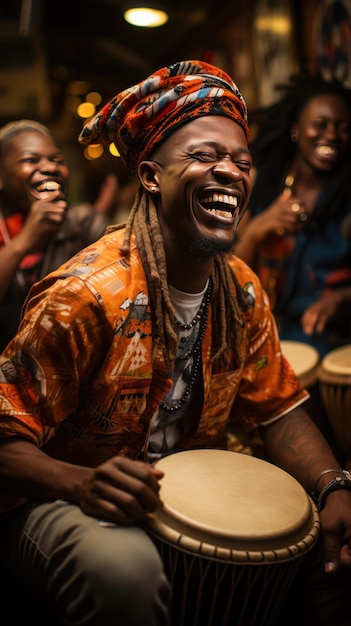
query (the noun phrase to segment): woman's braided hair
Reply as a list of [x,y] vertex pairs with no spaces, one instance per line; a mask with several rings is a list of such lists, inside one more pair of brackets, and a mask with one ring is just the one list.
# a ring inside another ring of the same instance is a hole
[[[120,224],[119,228],[126,227],[122,252],[129,256],[132,231],[135,233],[138,249],[145,271],[149,286],[154,335],[158,337],[164,353],[164,357],[170,371],[172,370],[178,346],[178,332],[174,317],[174,311],[170,298],[167,277],[166,260],[162,235],[155,205],[152,196],[140,185],[137,191],[135,200],[126,223]],[[213,347],[212,362],[224,366],[228,363],[229,349],[233,348],[238,363],[240,363],[240,354],[237,338],[236,324],[243,326],[242,312],[247,306],[243,291],[229,265],[226,258],[218,255],[215,260],[211,278],[212,291],[211,298],[213,313],[213,326],[218,332],[213,332]],[[233,293],[233,282],[236,289],[236,297]]]

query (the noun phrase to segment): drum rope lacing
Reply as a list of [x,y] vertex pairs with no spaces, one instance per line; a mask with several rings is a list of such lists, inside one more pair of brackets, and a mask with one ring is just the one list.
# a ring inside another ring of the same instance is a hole
[[190,330],[201,320],[201,328],[198,337],[194,346],[191,350],[184,354],[176,357],[176,360],[184,360],[193,357],[193,365],[190,379],[182,397],[175,405],[167,405],[162,400],[159,404],[160,408],[168,412],[176,412],[184,404],[190,395],[197,377],[198,372],[201,360],[201,347],[207,324],[209,304],[211,293],[211,281],[209,284],[199,309],[192,321],[187,324],[182,324],[175,316],[175,320],[178,326],[183,330]]

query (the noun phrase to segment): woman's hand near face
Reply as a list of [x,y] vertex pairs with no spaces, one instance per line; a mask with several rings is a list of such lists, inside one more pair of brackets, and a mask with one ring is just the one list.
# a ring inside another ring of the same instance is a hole
[[300,216],[305,217],[306,215],[303,204],[299,198],[282,193],[268,206],[266,210],[253,217],[250,216],[249,212],[243,216],[238,229],[240,240],[236,249],[236,254],[240,257],[254,269],[256,268],[256,260],[259,253],[259,246],[263,244],[267,237],[273,234],[278,235],[293,234],[302,229],[303,223]]
[[29,253],[43,249],[56,234],[63,222],[68,205],[62,191],[58,190],[51,192],[51,199],[40,199],[33,202],[22,229],[16,238],[17,247],[20,246],[24,256]]
[[32,204],[22,230],[0,249],[0,302],[6,297],[8,290],[18,271],[23,258],[30,253],[37,252],[44,249],[57,233],[64,219],[67,209],[67,201],[63,199],[63,195],[61,191],[54,191],[56,200],[35,200]]
[[301,201],[298,197],[288,196],[283,193],[277,197],[275,201],[263,212],[256,216],[252,220],[252,228],[255,227],[257,243],[261,243],[271,233],[281,234],[288,233],[293,233],[301,229],[302,223],[299,218],[303,210],[303,205]]

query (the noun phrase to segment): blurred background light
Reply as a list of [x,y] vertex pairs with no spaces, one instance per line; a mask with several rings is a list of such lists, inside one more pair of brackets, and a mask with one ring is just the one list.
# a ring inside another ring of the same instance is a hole
[[120,154],[117,148],[114,143],[111,143],[109,146],[109,150],[112,155],[116,157],[120,157]]
[[101,103],[102,99],[102,98],[101,94],[95,91],[92,91],[86,95],[86,102],[92,103],[93,105],[97,106]]
[[132,7],[127,9],[124,13],[124,19],[130,24],[135,26],[144,27],[150,28],[157,27],[164,25],[168,21],[169,17],[167,13],[163,10],[155,8],[149,7]]
[[77,108],[77,115],[82,118],[86,119],[91,117],[95,114],[96,108],[94,104],[90,102],[82,102]]
[[89,160],[92,160],[97,159],[102,156],[102,155],[104,151],[103,146],[100,144],[92,144],[85,147],[84,152],[84,157]]

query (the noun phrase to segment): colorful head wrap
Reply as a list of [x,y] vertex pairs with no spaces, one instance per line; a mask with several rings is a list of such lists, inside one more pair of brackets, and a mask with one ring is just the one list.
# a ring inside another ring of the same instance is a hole
[[79,136],[80,143],[84,144],[99,143],[106,146],[114,142],[128,170],[135,171],[141,161],[147,159],[157,146],[179,127],[196,118],[209,115],[221,115],[231,118],[241,126],[248,139],[247,106],[238,88],[231,78],[223,70],[202,61],[191,60],[173,64],[157,71],[141,82],[119,93],[96,114],[83,128]]

